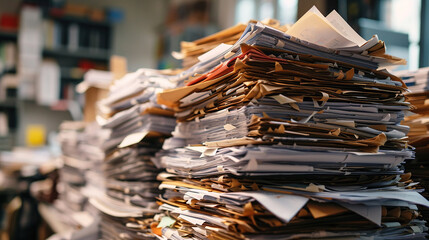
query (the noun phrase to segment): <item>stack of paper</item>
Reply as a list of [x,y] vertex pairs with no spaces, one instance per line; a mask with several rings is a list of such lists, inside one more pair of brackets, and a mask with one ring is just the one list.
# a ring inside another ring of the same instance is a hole
[[103,213],[101,225],[102,239],[151,239],[156,237],[151,233],[150,227],[154,214],[158,212],[155,198],[160,194],[159,183],[155,178],[160,171],[151,159],[162,146],[164,139],[169,136],[176,124],[173,111],[156,103],[156,94],[165,89],[176,87],[174,83],[170,82],[164,72],[147,69],[142,69],[129,74],[118,80],[111,86],[108,97],[100,101],[99,106],[103,116],[98,116],[98,121],[102,128],[111,130],[108,140],[103,143],[103,149],[105,156],[103,165],[106,187],[105,194],[94,196],[90,200],[93,205]]
[[[210,51],[198,57],[199,62],[188,69],[177,75],[169,78],[180,85],[199,74],[207,73],[221,63],[225,64],[242,53],[240,49],[241,44],[255,45],[283,50],[286,53],[297,53],[309,57],[309,61],[314,62],[323,62],[329,59],[334,62],[341,62],[350,67],[358,67],[362,69],[375,69],[393,64],[405,64],[405,60],[385,54],[385,46],[384,42],[379,40],[377,36],[364,43],[352,36],[357,35],[334,10],[331,19],[326,19],[319,13],[314,13],[318,9],[313,9],[307,14],[315,15],[315,21],[320,25],[328,25],[323,28],[330,32],[323,35],[324,41],[328,41],[327,45],[320,45],[317,37],[321,33],[308,34],[316,30],[311,25],[317,23],[307,24],[302,24],[301,19],[296,23],[285,33],[268,26],[261,23],[249,23],[240,38],[232,45],[226,44],[222,44]],[[336,46],[332,48],[326,46]],[[300,39],[304,36],[304,40]],[[331,43],[339,43],[334,45]]]
[[59,198],[53,203],[54,211],[61,213],[62,218],[57,220],[67,226],[71,227],[72,231],[68,232],[60,232],[55,237],[63,239],[85,239],[98,237],[98,233],[99,212],[87,201],[90,197],[99,195],[104,192],[104,183],[101,168],[101,164],[104,158],[104,152],[100,149],[101,144],[109,134],[108,130],[101,129],[96,123],[89,124],[82,122],[63,122],[60,127],[59,139],[61,144],[63,166],[60,169],[60,180],[57,187],[59,194]]
[[[334,11],[326,19],[313,9],[285,33],[263,25],[250,23],[240,39],[228,50],[213,50],[201,57],[200,62],[179,76],[192,76],[184,86],[158,94],[158,102],[173,109],[179,122],[170,139],[164,143],[164,150],[157,153],[157,161],[168,171],[157,177],[164,182],[158,187],[166,192],[159,198],[162,213],[156,216],[160,223],[154,231],[166,239],[275,239],[320,238],[419,239],[426,235],[424,221],[418,219],[417,205],[429,206],[429,202],[411,188],[416,184],[409,181],[409,175],[403,175],[402,163],[414,156],[407,144],[408,127],[400,124],[410,104],[405,99],[406,85],[396,76],[376,68],[382,64],[402,63],[401,59],[381,54],[371,55],[373,48],[384,49],[384,43],[377,41],[359,42],[347,29],[351,29]],[[332,39],[327,42],[309,42],[321,34]],[[316,30],[310,24],[325,26],[323,31]]]
[[[408,134],[409,138],[409,144],[415,147],[416,155],[416,159],[412,161],[408,161],[406,165],[406,170],[412,172],[413,180],[420,182],[419,186],[425,189],[429,189],[429,165],[427,158],[429,155],[429,87],[428,83],[429,81],[429,68],[422,68],[415,71],[403,71],[397,72],[397,75],[401,77],[408,86],[411,92],[406,94],[408,100],[413,106],[412,112],[415,114],[406,116],[403,124],[409,126],[410,130]],[[424,215],[425,219],[429,220],[429,210],[425,208]],[[429,198],[429,194],[426,190],[423,194],[426,198]]]
[[410,115],[405,118],[404,124],[409,126],[410,130],[408,135],[412,146],[416,147],[416,154],[422,158],[426,157],[429,152],[429,146],[428,148],[429,140],[429,101],[427,100],[429,97],[429,68],[422,68],[416,71],[403,71],[397,72],[397,75],[401,77],[408,86],[411,92],[406,94],[408,100],[413,106],[412,112],[415,114]]
[[410,96],[427,91],[429,91],[429,67],[425,67],[427,68],[421,68],[417,70],[412,71],[408,70],[404,70],[395,72],[396,75],[402,78],[402,79],[412,94],[407,94]]
[[[173,52],[173,56],[177,58],[182,60],[182,64],[184,68],[188,68],[195,64],[199,61],[198,57],[220,45],[223,47],[233,44],[237,41],[246,29],[247,24],[238,23],[239,24],[206,37],[190,42],[185,41],[181,42],[181,49],[180,53]],[[284,32],[288,29],[287,26],[281,26],[279,20],[268,19],[263,22],[264,24]],[[257,21],[252,20],[248,23],[257,23]]]

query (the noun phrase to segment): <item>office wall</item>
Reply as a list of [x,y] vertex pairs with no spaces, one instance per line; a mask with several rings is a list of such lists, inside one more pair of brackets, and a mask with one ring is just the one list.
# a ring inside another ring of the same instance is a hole
[[212,10],[215,17],[215,22],[216,20],[219,27],[219,29],[224,29],[230,27],[234,25],[235,8],[236,6],[237,0],[217,0],[213,1],[213,6]]

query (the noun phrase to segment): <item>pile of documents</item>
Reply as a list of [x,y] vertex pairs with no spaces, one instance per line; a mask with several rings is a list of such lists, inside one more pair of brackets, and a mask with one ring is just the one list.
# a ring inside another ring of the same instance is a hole
[[395,74],[401,78],[407,86],[409,90],[411,93],[406,94],[409,96],[414,96],[412,95],[416,94],[424,92],[429,91],[429,67],[425,67],[427,68],[421,68],[417,70],[412,71],[408,70],[396,71]]
[[[234,44],[240,37],[246,29],[247,24],[239,23],[239,24],[206,37],[190,42],[185,41],[181,42],[181,49],[180,53],[173,52],[173,56],[178,59],[182,60],[182,64],[183,68],[188,68],[199,62],[198,57],[218,46],[220,44]],[[270,19],[261,22],[265,24],[281,31],[285,31],[288,29],[287,26],[282,26],[278,20]],[[250,23],[257,23],[257,21],[251,20]]]
[[103,239],[151,239],[156,237],[151,233],[150,227],[154,214],[158,212],[155,196],[159,195],[159,182],[155,179],[160,170],[151,159],[162,146],[164,139],[170,135],[176,124],[173,111],[156,103],[156,94],[165,89],[174,88],[175,84],[169,81],[167,76],[162,72],[149,69],[143,69],[128,74],[114,82],[110,89],[109,96],[99,102],[99,108],[102,114],[98,116],[97,121],[103,129],[110,129],[110,136],[102,145],[105,156],[103,164],[106,192],[98,196],[91,197],[90,202],[103,213],[101,224],[101,234]]
[[84,122],[63,122],[60,127],[59,139],[61,144],[62,155],[61,157],[63,165],[60,169],[60,180],[57,187],[59,194],[58,198],[53,205],[54,209],[49,210],[49,208],[45,207],[47,212],[56,213],[59,215],[58,221],[66,226],[71,227],[72,231],[63,233],[59,239],[80,239],[97,238],[99,233],[98,231],[99,213],[88,201],[91,196],[96,196],[104,192],[104,182],[102,174],[101,164],[104,158],[104,152],[99,148],[108,136],[109,132],[98,127],[96,123],[89,124]]
[[422,68],[416,71],[404,71],[398,72],[396,74],[402,78],[409,88],[411,92],[406,94],[407,99],[413,106],[412,112],[415,114],[410,115],[405,118],[404,124],[409,126],[410,130],[408,134],[411,146],[416,147],[416,157],[422,159],[429,156],[429,100],[427,100],[429,97],[429,68]]
[[407,144],[408,127],[400,124],[411,105],[405,101],[406,86],[397,76],[376,68],[391,64],[402,64],[403,60],[385,54],[385,44],[375,36],[367,42],[356,34],[335,11],[325,18],[314,7],[285,33],[260,23],[250,23],[237,42],[232,45],[221,45],[199,57],[200,62],[177,76],[176,81],[187,85],[159,93],[157,102],[174,110],[178,123],[170,139],[166,140],[161,151],[156,154],[158,164],[166,168],[167,173],[160,173],[157,178],[164,182],[158,187],[165,192],[158,198],[161,212],[154,217],[160,223],[152,230],[164,239],[283,239],[314,238],[423,239],[426,235],[425,221],[419,219],[418,205],[429,206],[429,202],[416,191],[412,190],[414,184],[404,172],[402,163],[414,154]]
[[[233,59],[242,54],[240,44],[255,45],[282,50],[286,53],[297,53],[309,58],[311,62],[324,62],[327,58],[334,62],[342,62],[351,67],[359,67],[363,69],[375,69],[393,64],[405,64],[406,60],[385,54],[386,49],[383,41],[379,40],[376,35],[368,41],[363,40],[335,11],[329,14],[327,18],[323,17],[314,6],[309,12],[304,15],[301,19],[290,28],[285,33],[263,24],[250,22],[238,40],[233,45],[225,44],[221,44],[210,51],[198,57],[198,62],[187,70],[169,78],[172,81],[177,82],[179,86],[200,74],[207,73],[219,65],[219,70],[215,73],[211,74],[211,78],[215,77],[223,73],[220,66],[225,65]],[[300,21],[309,17],[311,18],[311,23]]]
[[[416,157],[414,160],[406,162],[406,170],[412,172],[413,180],[419,182],[420,188],[429,189],[429,163],[427,159],[429,156],[429,87],[429,68],[422,68],[415,71],[402,71],[395,73],[402,78],[409,88],[411,92],[406,94],[407,99],[413,106],[412,112],[415,113],[405,117],[403,124],[409,126],[410,130],[408,134],[409,138],[409,144],[415,147]],[[426,220],[429,220],[429,209],[425,208],[423,214]],[[427,198],[429,198],[429,193],[426,191],[421,194]]]

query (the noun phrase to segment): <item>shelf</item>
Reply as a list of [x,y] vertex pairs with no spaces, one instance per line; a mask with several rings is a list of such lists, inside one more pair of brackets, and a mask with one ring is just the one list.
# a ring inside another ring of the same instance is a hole
[[53,15],[49,15],[45,18],[49,19],[59,21],[74,23],[85,25],[87,25],[97,27],[110,27],[113,25],[109,22],[105,21],[95,21],[88,18],[83,17],[79,17],[66,15],[58,15],[60,16]]
[[17,106],[17,99],[15,98],[7,98],[5,101],[1,101],[0,99],[0,107],[3,108],[16,108]]
[[108,61],[110,57],[110,53],[108,50],[98,49],[84,49],[82,48],[74,51],[67,49],[69,48],[61,47],[63,48],[48,49],[44,49],[43,52],[43,56],[57,57],[61,57],[78,58],[94,60],[103,61]]
[[0,29],[0,40],[4,40],[15,41],[17,40],[17,32],[15,31],[11,31]]
[[61,80],[64,82],[67,82],[77,84],[83,81],[83,77],[81,78],[77,78],[70,76],[61,76]]
[[13,69],[8,69],[0,73],[0,76],[7,74],[16,74],[17,72],[16,68],[11,68]]

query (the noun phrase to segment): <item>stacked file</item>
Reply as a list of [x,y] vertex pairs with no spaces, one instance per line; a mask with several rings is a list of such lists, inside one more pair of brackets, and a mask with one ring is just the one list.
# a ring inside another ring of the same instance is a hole
[[102,239],[151,239],[156,237],[151,233],[150,226],[154,214],[158,212],[155,198],[161,193],[158,188],[159,182],[155,179],[160,170],[151,159],[162,146],[164,139],[169,136],[176,124],[173,111],[156,103],[156,94],[165,89],[172,88],[176,85],[169,81],[167,76],[162,72],[148,69],[142,69],[126,75],[112,84],[108,97],[98,102],[102,114],[96,119],[103,129],[109,129],[111,132],[108,139],[102,145],[105,156],[103,166],[106,188],[105,194],[91,198],[91,203],[103,213],[101,225]]
[[[188,68],[195,64],[199,61],[198,57],[218,46],[220,44],[234,44],[240,37],[246,29],[247,25],[240,23],[239,24],[206,37],[196,40],[192,42],[181,42],[181,49],[180,53],[173,52],[173,54],[176,58],[184,60],[182,62],[183,68]],[[272,19],[268,19],[265,21],[263,21],[264,24],[274,28],[282,31],[286,31],[288,27],[280,25],[279,21]],[[251,20],[252,23],[256,23],[257,21]]]
[[[425,189],[429,189],[429,169],[429,164],[427,160],[429,153],[429,99],[429,88],[428,84],[429,80],[429,68],[422,68],[415,71],[403,71],[397,72],[397,75],[401,77],[408,86],[411,91],[406,94],[408,100],[413,106],[412,112],[415,114],[406,116],[403,124],[409,126],[410,130],[408,134],[409,138],[409,144],[415,147],[416,157],[413,161],[408,161],[406,165],[406,170],[412,172],[413,180],[419,182],[419,186]],[[429,220],[429,210],[425,209],[423,213],[425,220]],[[426,198],[429,198],[429,194],[426,190],[423,194]]]
[[60,127],[59,139],[61,144],[63,166],[59,169],[60,175],[60,180],[57,188],[59,193],[59,197],[54,203],[54,208],[60,215],[59,221],[75,230],[71,233],[67,233],[69,237],[62,236],[60,239],[80,239],[97,238],[99,233],[98,230],[99,212],[87,201],[91,197],[103,193],[104,182],[102,177],[101,164],[104,158],[104,153],[100,147],[102,142],[104,142],[108,134],[108,130],[104,130],[98,127],[95,123],[91,124],[80,122],[63,122]]
[[[233,44],[221,44],[210,51],[198,57],[198,62],[187,70],[169,78],[180,86],[188,82],[190,78],[194,78],[196,75],[206,73],[216,67],[221,63],[226,64],[239,55],[242,54],[240,44],[255,45],[265,47],[274,48],[288,52],[301,54],[307,57],[314,62],[322,62],[328,59],[334,62],[342,62],[351,67],[357,67],[365,69],[376,69],[394,64],[405,64],[405,60],[385,54],[386,49],[384,42],[378,39],[376,35],[368,41],[364,40],[334,11],[328,15],[329,19],[322,16],[317,9],[313,8],[290,28],[285,33],[263,24],[250,22],[238,40]],[[215,77],[218,75],[213,73],[211,77]],[[310,22],[306,21],[310,18]],[[313,32],[315,34],[307,34]]]
[[[404,61],[384,54],[384,43],[375,37],[369,41],[360,41],[355,32],[341,32],[351,28],[334,12],[325,18],[313,8],[285,33],[259,23],[250,23],[240,39],[229,48],[207,52],[200,62],[178,77],[191,76],[184,86],[158,94],[158,102],[173,109],[179,122],[170,138],[164,143],[163,150],[157,153],[157,161],[168,171],[157,176],[163,183],[158,187],[165,192],[159,199],[161,213],[154,218],[160,221],[153,231],[166,239],[285,239],[314,238],[423,239],[426,235],[425,221],[419,219],[418,205],[429,206],[429,202],[417,192],[411,189],[415,185],[403,171],[403,161],[413,158],[413,153],[407,144],[408,127],[400,124],[411,105],[405,100],[406,85],[396,76],[376,68],[384,64],[398,64]],[[311,43],[311,37],[325,36],[334,38],[320,46],[325,39]],[[310,19],[311,24],[325,26],[321,29],[305,23]]]
[[408,135],[412,146],[416,147],[416,152],[417,158],[419,157],[423,158],[429,154],[429,126],[428,122],[429,116],[429,101],[426,100],[429,98],[429,68],[422,68],[416,71],[403,71],[397,72],[397,75],[401,77],[410,89],[410,92],[406,94],[408,100],[413,106],[412,112],[415,114],[410,115],[405,118],[404,124],[409,126],[410,130]]
[[407,94],[410,96],[414,96],[412,95],[424,92],[429,91],[429,67],[425,67],[427,68],[421,68],[417,70],[412,71],[408,70],[404,70],[395,72],[395,74],[402,78],[402,79],[412,94]]

